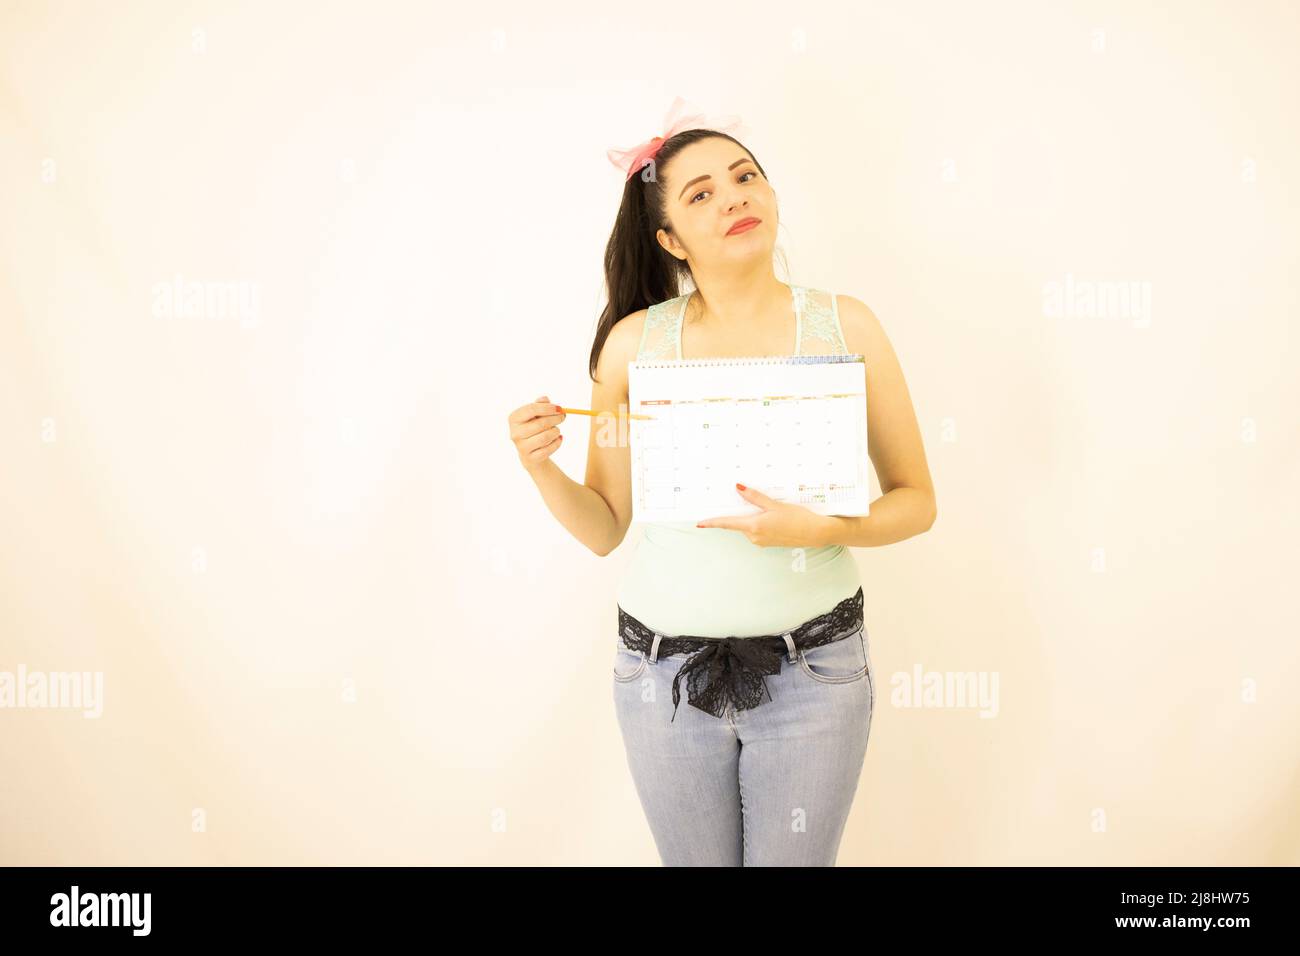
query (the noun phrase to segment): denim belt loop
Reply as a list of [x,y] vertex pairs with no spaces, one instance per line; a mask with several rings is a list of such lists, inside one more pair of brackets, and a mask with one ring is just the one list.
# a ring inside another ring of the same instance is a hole
[[797,651],[796,646],[791,636],[792,631],[781,632],[780,636],[784,639],[786,644],[788,653],[788,659],[791,664],[797,663]]
[[653,641],[649,656],[649,661],[652,665],[657,662],[657,655],[659,646],[662,639],[662,635],[656,632]]

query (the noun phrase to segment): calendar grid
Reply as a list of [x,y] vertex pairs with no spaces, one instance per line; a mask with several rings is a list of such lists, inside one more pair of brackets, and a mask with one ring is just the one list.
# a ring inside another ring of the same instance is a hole
[[728,359],[700,359],[635,362],[629,364],[629,395],[633,411],[653,416],[653,421],[633,421],[631,431],[634,521],[690,521],[721,514],[744,514],[757,510],[736,496],[737,481],[757,488],[774,499],[799,504],[824,514],[866,514],[869,492],[864,364],[861,356],[827,355]]

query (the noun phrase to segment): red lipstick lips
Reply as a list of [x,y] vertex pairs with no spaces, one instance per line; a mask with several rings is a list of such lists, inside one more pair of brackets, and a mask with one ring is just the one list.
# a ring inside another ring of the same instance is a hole
[[728,236],[749,230],[760,223],[762,221],[753,217],[746,217],[733,224],[726,234]]

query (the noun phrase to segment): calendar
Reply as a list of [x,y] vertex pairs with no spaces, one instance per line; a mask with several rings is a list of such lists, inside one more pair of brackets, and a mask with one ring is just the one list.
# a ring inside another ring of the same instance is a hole
[[651,420],[629,420],[634,522],[694,522],[708,517],[755,514],[762,510],[741,498],[735,487],[738,481],[777,500],[798,504],[825,515],[866,515],[871,491],[867,438],[866,367],[863,355],[812,355],[746,358],[643,361],[629,363],[629,412],[651,416]]

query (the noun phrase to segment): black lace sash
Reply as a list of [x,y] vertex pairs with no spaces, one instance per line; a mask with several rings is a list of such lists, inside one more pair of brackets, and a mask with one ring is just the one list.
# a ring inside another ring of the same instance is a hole
[[[788,651],[784,638],[778,634],[773,636],[715,638],[688,636],[662,637],[658,650],[660,656],[695,651],[680,668],[673,682],[674,719],[680,696],[679,683],[686,677],[689,704],[716,717],[723,717],[729,702],[739,711],[760,705],[766,685],[762,677],[779,673],[783,655]],[[864,591],[860,586],[854,595],[841,601],[832,609],[805,622],[789,632],[797,650],[829,644],[853,634],[863,626]],[[649,655],[656,632],[619,607],[618,611],[619,631],[625,647]]]

